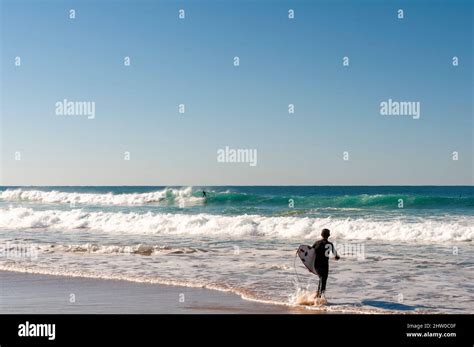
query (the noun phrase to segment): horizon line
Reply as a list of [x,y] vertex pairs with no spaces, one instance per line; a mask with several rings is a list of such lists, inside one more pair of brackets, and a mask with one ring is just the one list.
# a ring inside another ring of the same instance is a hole
[[200,185],[198,184],[192,185],[186,184],[188,185],[0,185],[0,187],[473,187],[474,189],[474,184],[468,185],[416,185],[412,184],[398,185],[333,185]]

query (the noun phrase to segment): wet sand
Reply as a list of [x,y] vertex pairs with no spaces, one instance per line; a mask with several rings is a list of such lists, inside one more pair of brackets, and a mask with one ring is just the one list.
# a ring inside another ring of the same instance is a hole
[[124,314],[228,314],[267,314],[310,313],[306,310],[279,305],[265,304],[244,300],[238,295],[201,288],[194,288],[113,280],[94,279],[0,271],[0,313],[7,314]]

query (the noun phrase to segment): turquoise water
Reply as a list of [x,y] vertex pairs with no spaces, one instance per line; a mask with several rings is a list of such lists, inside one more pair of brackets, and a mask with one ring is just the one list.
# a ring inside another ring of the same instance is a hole
[[[341,187],[335,186],[298,186],[286,187],[282,186],[272,187],[263,186],[249,187],[193,187],[191,192],[183,197],[190,197],[201,198],[204,190],[207,194],[207,198],[199,204],[187,204],[185,213],[199,213],[204,212],[218,214],[231,214],[254,213],[264,215],[275,215],[294,212],[300,214],[316,214],[318,208],[320,213],[324,213],[324,209],[339,209],[348,215],[352,215],[356,209],[367,213],[382,212],[419,213],[434,214],[446,211],[450,213],[474,215],[474,187],[470,186],[443,187],[439,186],[426,187],[406,186],[357,187],[345,186]],[[178,203],[179,197],[173,193],[173,189],[180,191],[181,187],[153,187],[146,186],[142,187],[0,187],[0,191],[24,189],[23,191],[59,192],[81,194],[94,194],[135,195],[151,193],[168,189],[166,193],[153,201],[136,202],[128,205],[150,211],[173,212],[179,211],[183,212]],[[93,198],[81,204],[83,208],[89,208],[106,205],[110,207],[116,204],[107,201],[97,204]],[[61,197],[56,200],[51,196],[50,201],[61,203],[66,203],[74,201],[74,195]],[[40,199],[36,200],[25,196],[21,202],[46,202]],[[399,208],[399,199],[403,199],[403,209]],[[293,208],[289,207],[291,199],[294,203]],[[117,204],[124,207],[128,204]],[[8,199],[2,202],[13,201]]]

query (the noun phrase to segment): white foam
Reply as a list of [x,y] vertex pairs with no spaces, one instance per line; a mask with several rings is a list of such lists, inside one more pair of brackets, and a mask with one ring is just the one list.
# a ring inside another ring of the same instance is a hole
[[102,254],[133,254],[146,256],[164,254],[181,254],[204,253],[209,251],[201,248],[187,247],[174,247],[158,245],[139,244],[137,245],[101,245],[93,243],[86,243],[84,244],[40,244],[34,245],[41,251],[49,253],[62,252],[79,253]]
[[109,193],[84,193],[51,191],[28,190],[20,189],[8,189],[0,193],[0,199],[7,201],[26,201],[47,203],[70,204],[115,205],[129,206],[132,205],[142,205],[167,202],[171,201],[179,205],[194,204],[202,202],[203,198],[192,196],[192,187],[178,189],[168,188],[158,191],[146,193],[115,194]]
[[321,229],[328,226],[332,231],[334,238],[356,240],[419,241],[472,241],[474,234],[474,216],[459,216],[444,220],[438,219],[422,219],[411,221],[398,219],[382,221],[358,218],[352,219],[297,217],[273,217],[253,215],[228,216],[204,214],[177,214],[149,213],[87,212],[80,209],[39,211],[22,207],[10,207],[0,209],[0,229],[21,229],[38,228],[55,231],[71,231],[79,229],[112,233],[201,235],[210,236],[240,237],[316,239]]

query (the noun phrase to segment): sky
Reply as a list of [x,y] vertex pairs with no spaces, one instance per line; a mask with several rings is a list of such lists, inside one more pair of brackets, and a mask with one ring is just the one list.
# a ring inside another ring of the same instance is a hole
[[[198,1],[51,1],[1,0],[1,50],[0,185],[473,185],[473,1],[239,1],[208,0]],[[380,115],[380,103],[387,100],[419,102],[420,118]],[[57,115],[56,102],[64,100],[95,102],[95,116],[92,120],[83,115]],[[256,150],[257,165],[217,161],[217,150],[227,148]],[[185,104],[185,114],[178,113],[178,104]],[[288,104],[294,104],[295,114],[288,114]],[[288,9],[294,9],[294,19],[288,19]],[[178,17],[180,8],[185,10],[185,20]],[[404,19],[398,19],[398,9],[403,9]],[[130,57],[130,66],[124,66],[124,57]],[[240,66],[234,66],[234,57],[240,57]],[[343,57],[349,57],[349,66],[343,66]],[[453,66],[453,56],[458,57],[459,66]],[[75,19],[70,19],[70,9],[75,9]],[[15,66],[16,57],[21,57],[21,66]]]

